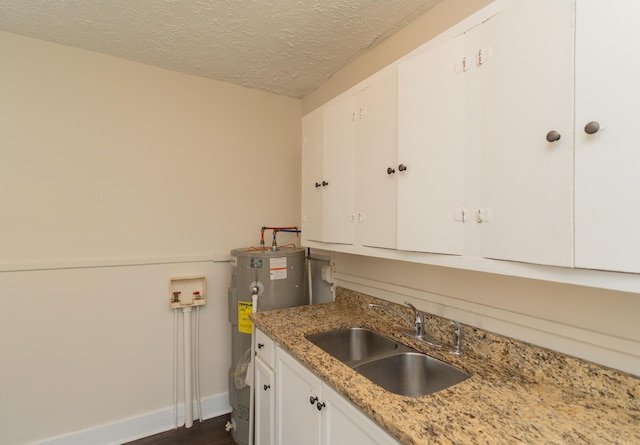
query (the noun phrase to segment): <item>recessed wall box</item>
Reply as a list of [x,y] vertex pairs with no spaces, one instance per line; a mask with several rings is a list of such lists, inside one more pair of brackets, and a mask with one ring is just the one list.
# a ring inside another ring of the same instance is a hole
[[170,285],[169,293],[170,303],[170,308],[173,309],[191,306],[200,306],[206,304],[206,282],[205,277],[201,276],[199,277],[188,277],[170,278]]

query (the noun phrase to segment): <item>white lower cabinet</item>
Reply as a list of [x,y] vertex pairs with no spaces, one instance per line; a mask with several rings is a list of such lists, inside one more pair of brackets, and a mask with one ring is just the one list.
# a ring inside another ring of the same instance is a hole
[[312,373],[280,348],[276,348],[276,414],[275,418],[276,428],[276,443],[284,445],[319,445],[321,438],[321,412],[317,410],[316,401],[320,401],[321,391],[321,381]]
[[[344,398],[324,383],[320,379],[281,348],[276,348],[276,403],[275,421],[276,443],[280,445],[331,445],[364,444],[398,445],[398,442]],[[258,417],[255,422],[261,422]]]
[[275,445],[275,397],[276,385],[274,367],[275,369],[275,342],[259,329],[255,329],[255,386],[254,390],[255,404],[255,410],[254,435],[256,445]]
[[255,431],[255,441],[256,445],[275,445],[275,430],[274,426],[275,412],[275,372],[262,360],[256,357],[255,368]]
[[323,415],[322,445],[370,444],[387,445],[398,445],[399,443],[353,405],[334,390],[327,385],[323,385],[322,390],[322,400],[326,405],[326,410]]

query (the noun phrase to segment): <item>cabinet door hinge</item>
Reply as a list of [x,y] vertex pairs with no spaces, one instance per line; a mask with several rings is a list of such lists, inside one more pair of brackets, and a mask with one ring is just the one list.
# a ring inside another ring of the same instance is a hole
[[467,58],[463,57],[460,61],[455,64],[454,69],[454,73],[462,73],[467,71]]
[[488,47],[490,48],[479,49],[476,56],[476,61],[478,66],[481,66],[487,62],[490,58],[492,54],[492,48]]
[[466,222],[468,218],[467,216],[468,214],[468,210],[464,208],[454,209],[454,213],[453,217],[454,221],[459,222]]
[[476,217],[476,222],[481,223],[487,222],[491,220],[491,213],[490,209],[482,208],[481,208],[477,210]]

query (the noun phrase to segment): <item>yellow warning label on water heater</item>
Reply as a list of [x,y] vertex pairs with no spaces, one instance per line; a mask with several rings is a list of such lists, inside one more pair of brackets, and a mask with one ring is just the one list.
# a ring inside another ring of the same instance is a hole
[[238,332],[244,333],[251,334],[252,330],[252,323],[249,316],[252,312],[252,302],[238,301]]

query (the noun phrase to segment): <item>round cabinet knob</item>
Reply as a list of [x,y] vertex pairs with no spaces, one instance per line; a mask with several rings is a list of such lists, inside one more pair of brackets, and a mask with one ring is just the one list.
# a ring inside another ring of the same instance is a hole
[[326,186],[325,187],[329,184],[327,181],[322,181],[322,186]]
[[311,396],[309,400],[310,400],[310,404],[312,405],[316,402],[318,401],[318,397],[315,397]]
[[598,132],[600,128],[600,127],[599,123],[595,121],[590,121],[592,122],[587,123],[584,128],[585,133],[590,134],[594,134]]
[[560,140],[561,136],[561,134],[556,131],[549,131],[546,136],[546,140],[551,143]]
[[270,385],[265,384],[263,387],[264,391],[268,391],[266,390],[270,389]]
[[395,169],[394,169],[390,167],[388,167],[387,170],[387,174],[390,175],[395,173]]
[[323,402],[318,402],[316,406],[317,406],[318,411],[320,411],[327,405]]
[[317,188],[321,187],[321,183],[317,182],[315,184],[315,188]]
[[260,343],[257,344],[258,349],[262,349],[264,346],[264,344]]
[[401,164],[398,166],[398,170],[401,172],[403,172],[407,170],[407,166],[403,164]]

